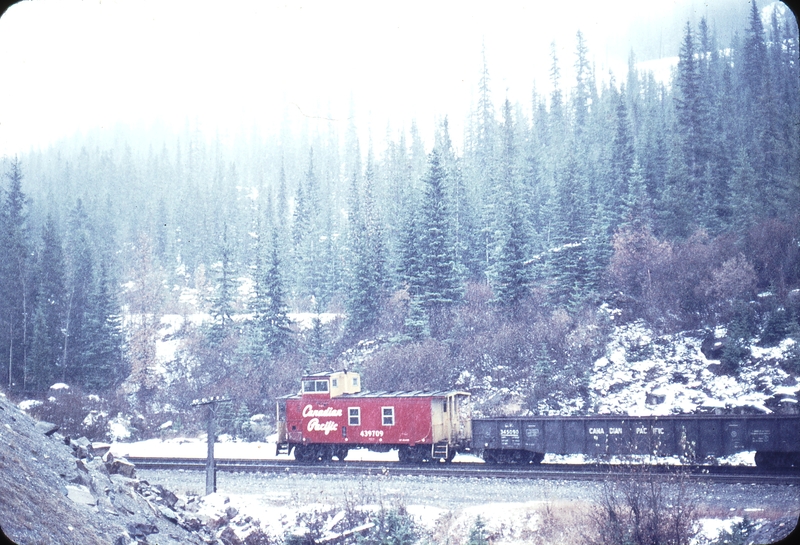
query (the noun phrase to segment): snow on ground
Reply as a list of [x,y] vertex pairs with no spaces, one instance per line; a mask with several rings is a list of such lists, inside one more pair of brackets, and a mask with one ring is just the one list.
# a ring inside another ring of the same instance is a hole
[[[112,443],[111,451],[114,455],[128,457],[181,458],[200,458],[205,459],[207,455],[207,444],[204,436],[200,438],[177,438],[165,440],[153,439],[129,443],[117,441]],[[215,446],[215,456],[219,458],[262,459],[271,459],[276,457],[276,446],[274,442],[217,442]]]
[[725,409],[746,408],[760,412],[771,412],[764,404],[775,395],[794,395],[800,388],[800,383],[775,365],[792,349],[795,341],[791,339],[784,340],[779,346],[770,348],[752,347],[750,360],[743,365],[738,377],[718,373],[720,361],[707,359],[701,350],[703,332],[686,332],[658,337],[640,322],[617,326],[604,356],[595,361],[590,386],[592,401],[598,414],[661,415]]
[[698,521],[700,528],[691,543],[703,543],[712,541],[718,538],[722,532],[729,532],[734,525],[742,521],[742,517],[733,517],[728,519],[706,518],[702,518]]
[[[173,458],[192,458],[205,459],[207,455],[207,445],[205,435],[198,438],[190,438],[152,439],[135,442],[126,442],[118,440],[127,438],[118,434],[111,446],[112,455],[126,457]],[[292,459],[284,455],[276,455],[275,435],[271,437],[265,442],[222,441],[215,443],[214,455],[218,458],[263,460],[274,459]],[[354,448],[349,451],[346,461],[398,462],[397,450],[393,450],[384,453],[371,451],[361,448]],[[480,458],[469,454],[458,454],[454,459],[454,463],[484,463]]]

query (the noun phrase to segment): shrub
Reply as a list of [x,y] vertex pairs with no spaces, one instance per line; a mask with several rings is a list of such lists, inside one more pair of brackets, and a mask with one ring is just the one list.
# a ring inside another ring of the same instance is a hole
[[108,439],[108,430],[109,416],[127,410],[122,401],[115,397],[107,399],[94,395],[85,395],[78,389],[73,387],[49,391],[49,395],[41,404],[34,407],[30,410],[31,415],[37,419],[53,423],[59,426],[61,433],[66,436],[77,437],[84,436],[93,441],[104,441]]
[[470,530],[467,545],[489,545],[488,534],[486,530],[485,523],[481,517],[477,516]]
[[397,346],[391,346],[371,355],[364,363],[364,383],[371,390],[406,390],[441,389],[455,382],[455,367],[450,354],[449,348],[445,343],[432,339],[427,339],[421,342],[410,343]]
[[689,492],[690,488],[684,476],[680,475],[667,479],[651,473],[644,467],[618,479],[609,479],[605,481],[595,509],[590,516],[593,523],[586,538],[589,545],[688,545],[692,540],[697,523],[697,498]]

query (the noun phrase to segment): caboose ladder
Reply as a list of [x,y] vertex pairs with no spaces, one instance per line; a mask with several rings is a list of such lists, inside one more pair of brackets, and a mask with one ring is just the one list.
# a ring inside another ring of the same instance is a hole
[[441,459],[448,460],[449,447],[447,442],[440,442],[434,444],[432,448],[432,458],[435,460],[439,460]]

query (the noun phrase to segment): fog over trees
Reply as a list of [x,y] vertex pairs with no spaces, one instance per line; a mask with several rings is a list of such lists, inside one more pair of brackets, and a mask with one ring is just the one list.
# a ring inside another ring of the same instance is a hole
[[[438,119],[435,134],[375,127],[353,115],[347,128],[320,120],[231,140],[207,137],[190,119],[178,134],[159,133],[144,147],[133,131],[118,129],[113,144],[84,135],[4,159],[0,235],[0,379],[9,391],[33,395],[61,380],[90,393],[123,392],[141,402],[181,402],[198,396],[232,392],[253,410],[294,389],[301,372],[354,365],[370,388],[440,388],[468,375],[509,383],[527,377],[542,385],[531,407],[558,407],[560,396],[578,395],[610,328],[607,308],[619,309],[621,321],[643,320],[660,332],[726,326],[731,336],[723,361],[734,373],[741,358],[736,342],[756,337],[776,343],[800,329],[800,258],[800,78],[797,24],[791,14],[774,10],[767,26],[755,4],[731,41],[723,43],[706,19],[683,25],[677,65],[668,84],[638,67],[632,50],[627,74],[597,74],[590,59],[592,44],[576,30],[572,57],[558,58],[556,48],[534,54],[549,57],[551,91],[545,95],[532,88],[527,105],[506,99],[486,59],[474,82],[475,107],[463,113],[463,146],[454,146],[448,118]],[[165,389],[155,344],[163,315],[184,315],[174,381]],[[291,319],[299,312],[316,315],[307,329]],[[199,311],[210,316],[203,324],[188,319]],[[560,77],[567,64],[575,79]]]

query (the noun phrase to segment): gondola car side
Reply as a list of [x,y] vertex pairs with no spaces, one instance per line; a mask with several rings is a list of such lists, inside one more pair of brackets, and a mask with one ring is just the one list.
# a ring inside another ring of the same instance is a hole
[[663,456],[677,456],[688,461],[697,461],[749,451],[756,451],[755,461],[760,467],[789,466],[800,466],[800,416],[771,415],[679,415],[641,417],[600,415],[596,416],[497,418],[473,420],[473,449],[481,452],[485,461],[492,463],[539,463],[546,454],[582,454],[594,456],[641,454]]

